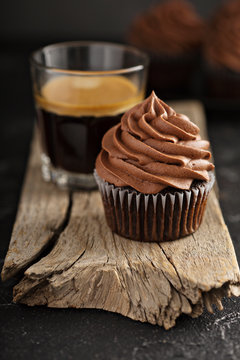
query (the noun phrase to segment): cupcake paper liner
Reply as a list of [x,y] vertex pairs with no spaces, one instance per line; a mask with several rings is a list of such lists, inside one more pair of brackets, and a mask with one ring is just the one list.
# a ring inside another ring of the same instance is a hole
[[175,189],[165,190],[156,194],[142,194],[133,189],[129,188],[116,187],[100,178],[95,169],[94,174],[102,198],[107,222],[112,231],[120,235],[134,240],[150,242],[153,241],[158,242],[174,240],[190,234],[196,231],[201,223],[208,196],[214,182],[214,175],[210,172],[210,182],[199,181],[188,190],[179,190]]

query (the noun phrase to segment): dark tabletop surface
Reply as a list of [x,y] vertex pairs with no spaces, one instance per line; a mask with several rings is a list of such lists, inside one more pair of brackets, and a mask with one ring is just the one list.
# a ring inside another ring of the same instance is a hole
[[[216,310],[214,316],[206,312],[195,320],[183,315],[179,318],[175,327],[168,331],[156,326],[133,321],[120,315],[96,310],[50,309],[40,307],[30,308],[12,303],[12,288],[16,279],[0,285],[0,359],[15,359],[128,359],[138,360],[147,359],[240,359],[240,298],[223,299],[224,308],[222,312]],[[31,97],[27,53],[6,50],[0,55],[1,88],[2,92],[1,103],[0,162],[0,221],[1,225],[0,260],[2,265],[6,254],[15,217],[25,169],[32,132],[33,118],[33,107]],[[223,214],[233,240],[239,262],[240,258],[240,114],[230,111],[216,111],[207,111],[209,134],[215,159],[217,178],[220,191],[220,198]]]

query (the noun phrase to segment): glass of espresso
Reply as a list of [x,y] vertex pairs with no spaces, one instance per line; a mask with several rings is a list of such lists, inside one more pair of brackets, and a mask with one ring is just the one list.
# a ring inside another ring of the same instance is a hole
[[40,135],[41,147],[42,175],[46,181],[51,181],[64,188],[81,189],[93,189],[96,185],[92,175],[97,155],[101,148],[101,141],[104,134],[108,129],[119,122],[123,113],[144,99],[148,63],[148,59],[145,54],[130,46],[100,42],[69,42],[56,44],[44,47],[33,53],[31,57],[31,70],[33,82],[33,90],[36,108],[37,126]]

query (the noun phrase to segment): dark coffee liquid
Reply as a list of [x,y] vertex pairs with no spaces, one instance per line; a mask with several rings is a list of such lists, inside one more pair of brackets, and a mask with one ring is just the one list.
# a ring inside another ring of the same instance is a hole
[[101,148],[101,140],[106,131],[120,121],[122,113],[143,99],[143,93],[139,93],[136,86],[129,80],[121,76],[100,77],[96,76],[88,78],[79,78],[76,76],[57,76],[45,84],[42,88],[40,92],[35,94],[37,109],[37,118],[42,144],[43,151],[50,159],[52,165],[56,168],[76,173],[83,173],[88,174],[93,172],[96,158]]
[[103,136],[108,129],[116,124],[120,121],[122,114],[117,115],[97,117],[93,116],[83,116],[79,117],[60,115],[38,108],[37,111],[37,119],[40,132],[43,150],[50,159],[53,166],[57,168],[61,168],[71,172],[86,173],[92,173],[95,165],[95,161],[98,154],[101,149],[101,141]]

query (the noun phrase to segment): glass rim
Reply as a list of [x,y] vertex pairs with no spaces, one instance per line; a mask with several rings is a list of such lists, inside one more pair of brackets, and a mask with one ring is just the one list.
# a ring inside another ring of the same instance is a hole
[[[30,56],[30,62],[33,66],[54,72],[66,74],[87,76],[96,75],[100,76],[103,75],[115,75],[126,74],[143,70],[143,69],[149,65],[149,59],[148,55],[144,52],[133,46],[125,44],[111,42],[97,41],[69,41],[65,42],[61,42],[48,45],[42,47],[32,52]],[[99,45],[110,46],[120,48],[123,50],[127,50],[133,53],[142,57],[144,62],[141,64],[126,68],[113,70],[95,71],[73,70],[63,69],[56,67],[50,66],[46,66],[37,61],[35,57],[37,54],[49,49],[66,47],[73,46],[78,47],[85,46],[89,45]]]

